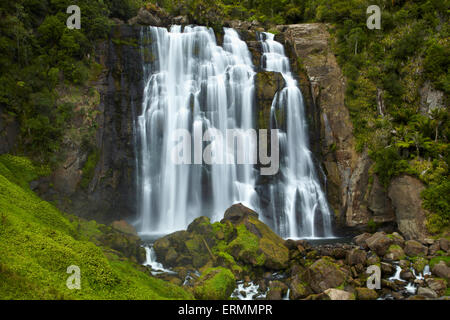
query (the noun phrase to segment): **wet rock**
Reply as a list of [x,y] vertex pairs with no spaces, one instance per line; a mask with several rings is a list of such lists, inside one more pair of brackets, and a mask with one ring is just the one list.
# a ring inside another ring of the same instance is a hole
[[269,291],[267,295],[267,300],[281,300],[286,294],[288,289],[287,285],[280,281],[270,281],[269,284]]
[[[285,81],[281,73],[275,72],[263,71],[257,73],[255,79],[255,90],[258,118],[258,129],[269,129],[271,126],[271,110],[274,98],[277,92],[284,88],[285,85]],[[285,113],[284,115],[283,110],[279,105],[275,114],[278,126],[281,129],[285,123]]]
[[392,275],[394,272],[394,267],[389,263],[383,262],[382,261],[380,265],[381,267],[382,273],[388,275]]
[[432,269],[432,273],[436,275],[441,278],[443,278],[450,279],[450,267],[448,267],[444,261],[441,261],[435,265],[434,266]]
[[347,292],[343,290],[331,288],[326,290],[325,289],[324,293],[329,296],[330,300],[355,300],[355,298],[354,294]]
[[384,255],[390,246],[393,242],[394,241],[383,232],[377,232],[369,238],[366,241],[367,246],[372,250],[378,255],[380,256],[384,256]]
[[428,263],[428,260],[422,257],[417,257],[413,263],[413,267],[416,272],[422,273],[425,267]]
[[440,296],[441,296],[444,294],[447,287],[446,282],[444,279],[429,278],[425,280],[428,287],[435,292]]
[[302,276],[302,280],[310,285],[314,292],[318,293],[322,292],[327,289],[337,287],[343,284],[347,277],[345,273],[336,265],[334,261],[328,258],[323,258],[318,260],[309,267]]
[[417,291],[417,295],[422,296],[429,298],[434,299],[438,298],[438,294],[437,296],[436,292],[429,288],[419,287]]
[[399,261],[399,265],[402,269],[406,269],[409,268],[411,264],[410,261],[406,260],[401,260]]
[[413,240],[409,240],[405,242],[405,250],[404,250],[407,255],[412,257],[417,256],[426,256],[428,252],[428,248],[417,241]]
[[360,300],[376,300],[378,297],[378,295],[376,291],[372,289],[360,287],[359,288],[355,288],[356,296],[357,299]]
[[410,270],[404,270],[400,273],[400,277],[404,280],[408,280],[407,281],[415,279],[414,275],[413,274]]

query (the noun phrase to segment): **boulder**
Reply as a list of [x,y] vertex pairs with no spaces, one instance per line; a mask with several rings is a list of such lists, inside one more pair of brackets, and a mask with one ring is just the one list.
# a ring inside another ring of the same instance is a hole
[[144,25],[157,26],[162,26],[162,22],[160,18],[157,15],[153,14],[147,10],[145,10],[147,9],[143,7],[139,9],[137,17],[133,18],[129,21],[129,24],[134,24],[136,23]]
[[368,233],[363,233],[353,238],[353,242],[364,249],[367,249],[368,247],[366,241],[368,238],[372,237],[372,234]]
[[355,298],[354,294],[348,292],[343,290],[331,288],[324,291],[324,292],[328,297],[329,295],[330,300],[355,300]]
[[391,237],[393,240],[394,244],[398,245],[403,248],[404,246],[405,240],[399,233],[395,232],[388,236]]
[[384,256],[390,246],[393,242],[394,241],[383,232],[378,232],[374,234],[369,238],[365,240],[368,247],[378,255],[380,256]]
[[374,289],[359,287],[360,288],[355,288],[356,296],[358,300],[375,300],[378,298],[378,294],[377,293]]
[[413,263],[413,267],[416,272],[422,273],[425,268],[425,266],[429,263],[427,259],[424,258],[419,256],[419,257],[416,258]]
[[405,253],[401,247],[398,245],[394,244],[390,246],[387,252],[384,257],[386,259],[394,261],[397,261],[405,258]]
[[439,241],[436,241],[436,242],[429,246],[428,254],[432,256],[437,254],[436,253],[440,250],[441,250]]
[[404,250],[406,254],[407,255],[412,257],[417,256],[426,256],[428,252],[428,248],[420,243],[420,242],[413,240],[409,240],[405,242],[405,248]]
[[288,289],[287,285],[280,281],[270,281],[269,286],[269,291],[266,297],[268,301],[269,300],[282,300],[287,293]]
[[196,282],[193,289],[194,295],[196,299],[203,300],[225,300],[229,299],[236,286],[235,276],[232,274],[230,270],[223,268],[219,267],[217,268],[213,268],[206,270]]
[[289,287],[290,288],[289,295],[290,300],[294,300],[303,299],[312,294],[312,292],[308,285],[300,280],[298,276],[294,277],[292,281],[290,282]]
[[388,192],[390,198],[395,209],[397,225],[400,232],[404,235],[406,239],[415,239],[426,238],[428,235],[425,224],[426,218],[426,212],[422,207],[421,193],[425,188],[421,181],[413,177],[407,175],[403,175],[393,179],[389,187]]
[[235,259],[251,265],[255,267],[262,266],[274,270],[278,270],[287,268],[289,259],[289,249],[284,245],[285,241],[271,230],[267,225],[258,220],[258,214],[252,210],[240,204],[235,204],[226,211],[224,218],[221,223],[229,221],[237,228],[237,237],[228,244],[227,250]]
[[440,261],[440,262],[434,265],[432,269],[432,273],[441,278],[443,278],[450,279],[450,269],[444,261]]
[[310,285],[310,286],[315,293],[320,293],[327,289],[337,287],[343,284],[347,277],[347,276],[332,259],[328,258],[321,258],[307,268],[305,272],[302,276],[302,280]]
[[450,240],[449,240],[445,238],[443,238],[439,239],[439,241],[440,249],[446,252],[449,252],[450,246]]
[[428,287],[435,292],[440,296],[441,296],[444,294],[447,287],[446,281],[443,279],[431,278],[429,278],[425,280]]
[[95,241],[100,243],[102,245],[110,248],[119,252],[124,256],[127,257],[136,262],[141,263],[145,262],[146,258],[146,252],[142,245],[141,240],[138,236],[121,232],[114,228],[105,226],[101,228],[103,229],[103,233],[96,237]]
[[352,265],[350,266],[361,264],[361,265],[365,265],[367,257],[367,255],[366,251],[358,249],[353,249],[349,251],[348,251],[346,256],[347,264]]
[[419,287],[417,291],[417,295],[422,296],[429,298],[434,299],[438,298],[438,296],[436,292],[429,288],[421,287]]

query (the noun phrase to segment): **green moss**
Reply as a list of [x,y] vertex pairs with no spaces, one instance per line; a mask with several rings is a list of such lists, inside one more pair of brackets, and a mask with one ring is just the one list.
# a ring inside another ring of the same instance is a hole
[[450,263],[450,257],[448,256],[439,256],[437,257],[433,257],[430,261],[430,268],[432,268],[441,261],[444,261],[448,266]]
[[[16,164],[6,171],[4,165],[5,157],[1,157],[2,170],[0,174],[0,211],[3,217],[0,224],[0,299],[192,299],[191,295],[179,287],[149,276],[146,272],[142,272],[143,267],[118,257],[109,248],[97,246],[88,240],[102,232],[100,226],[93,222],[86,222],[63,214],[50,204],[42,200],[29,190],[25,190],[26,181],[17,184],[6,178],[4,174],[30,179],[38,176],[40,170],[33,171],[31,164],[22,158],[7,156],[9,163]],[[81,290],[69,290],[65,284],[69,276],[66,272],[70,265],[79,265],[81,272]]]
[[238,259],[244,262],[249,262],[256,266],[260,266],[264,265],[265,259],[264,255],[260,253],[259,246],[259,240],[257,236],[252,233],[242,224],[236,227],[237,232],[237,236],[227,247],[227,252],[231,254],[234,252],[238,251],[239,255]]
[[236,285],[235,278],[231,271],[227,269],[220,267],[215,268],[211,268],[206,270],[198,280],[198,284],[194,288],[194,294],[197,299],[206,300],[224,300],[229,299]]
[[100,160],[100,153],[98,150],[94,150],[88,157],[88,158],[82,170],[82,178],[80,184],[82,188],[86,189],[91,181],[94,175],[95,169],[99,160]]

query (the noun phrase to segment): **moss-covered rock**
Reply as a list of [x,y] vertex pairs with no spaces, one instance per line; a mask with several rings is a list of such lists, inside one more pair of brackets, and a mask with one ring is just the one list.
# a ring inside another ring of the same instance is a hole
[[413,261],[413,267],[416,272],[422,273],[425,267],[429,263],[428,260],[422,257],[416,257],[412,259]]
[[378,295],[376,291],[372,289],[361,287],[357,288],[355,288],[356,298],[359,300],[376,300],[378,297]]
[[195,284],[194,289],[194,294],[197,299],[204,300],[224,300],[229,299],[236,285],[235,278],[231,271],[227,269],[220,267],[215,268],[211,268],[205,271]]
[[314,292],[312,292],[312,291],[307,284],[299,279],[299,277],[294,277],[294,278],[289,285],[290,290],[289,294],[289,298],[292,300],[304,299]]
[[287,268],[289,259],[289,250],[284,244],[284,240],[276,234],[266,225],[259,220],[257,213],[247,208],[241,204],[236,204],[229,208],[226,212],[222,222],[230,221],[236,227],[237,233],[236,237],[227,247],[227,251],[235,258],[256,267],[263,266],[269,269],[277,270]]
[[302,280],[310,285],[314,292],[318,293],[322,292],[327,289],[331,288],[335,288],[343,285],[347,278],[347,276],[331,258],[325,257],[318,260],[310,266],[309,266],[305,272],[302,276]]
[[394,244],[392,244],[388,249],[385,255],[386,260],[387,259],[396,261],[401,260],[405,258],[405,253],[402,248],[398,245]]

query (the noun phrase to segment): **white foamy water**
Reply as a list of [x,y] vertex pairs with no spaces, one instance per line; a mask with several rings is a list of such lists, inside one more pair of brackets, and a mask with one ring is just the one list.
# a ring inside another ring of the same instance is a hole
[[[317,177],[309,145],[303,97],[296,80],[292,74],[289,60],[285,54],[284,47],[278,42],[274,40],[274,35],[269,33],[260,33],[260,39],[263,49],[262,66],[265,70],[281,73],[286,83],[285,87],[279,92],[273,100],[271,114],[275,121],[270,121],[276,125],[284,120],[286,124],[285,132],[281,132],[280,143],[280,149],[283,153],[281,163],[286,164],[281,168],[282,174],[281,180],[270,193],[272,203],[281,203],[281,208],[275,208],[272,214],[277,233],[284,237],[293,238],[305,238],[332,237],[331,220],[331,215],[326,198]],[[284,111],[285,119],[276,119],[276,110]]]
[[142,265],[151,267],[152,271],[150,272],[154,275],[160,274],[163,273],[169,273],[176,274],[172,270],[164,268],[164,266],[160,263],[156,261],[156,255],[153,248],[148,246],[144,246],[146,253],[146,262]]
[[[213,29],[197,26],[173,26],[169,29],[153,27],[142,28],[141,37],[141,50],[144,74],[144,88],[142,105],[135,122],[135,138],[137,157],[137,207],[139,218],[135,225],[141,235],[166,234],[186,228],[191,221],[200,216],[206,216],[218,221],[232,204],[241,203],[261,213],[261,218],[282,237],[307,238],[332,237],[330,210],[316,174],[311,152],[308,148],[308,139],[302,94],[290,71],[289,61],[281,44],[273,40],[273,35],[267,33],[261,34],[265,70],[281,72],[287,85],[275,95],[270,116],[277,122],[275,109],[283,108],[286,115],[286,130],[279,132],[281,155],[281,178],[274,184],[268,184],[269,208],[261,208],[261,199],[257,183],[259,173],[253,164],[203,164],[203,157],[206,146],[217,157],[225,157],[242,152],[250,160],[257,147],[250,129],[256,129],[255,70],[248,47],[235,30],[224,28],[223,45],[218,46]],[[179,165],[173,161],[173,152],[180,144],[181,138],[175,134],[181,130],[192,137],[192,154],[184,155],[193,161]],[[229,129],[235,130],[241,144],[231,147],[219,139],[197,144],[208,130],[215,130],[225,136]]]
[[[253,300],[256,298],[260,298],[262,299],[266,297],[267,293],[268,292],[262,293],[259,292],[259,285],[257,285],[252,282],[251,282],[246,285],[245,284],[245,283],[241,281],[242,282],[238,282],[238,286],[234,291],[231,296],[233,298],[237,298],[240,300]],[[246,294],[241,294],[244,292]]]

